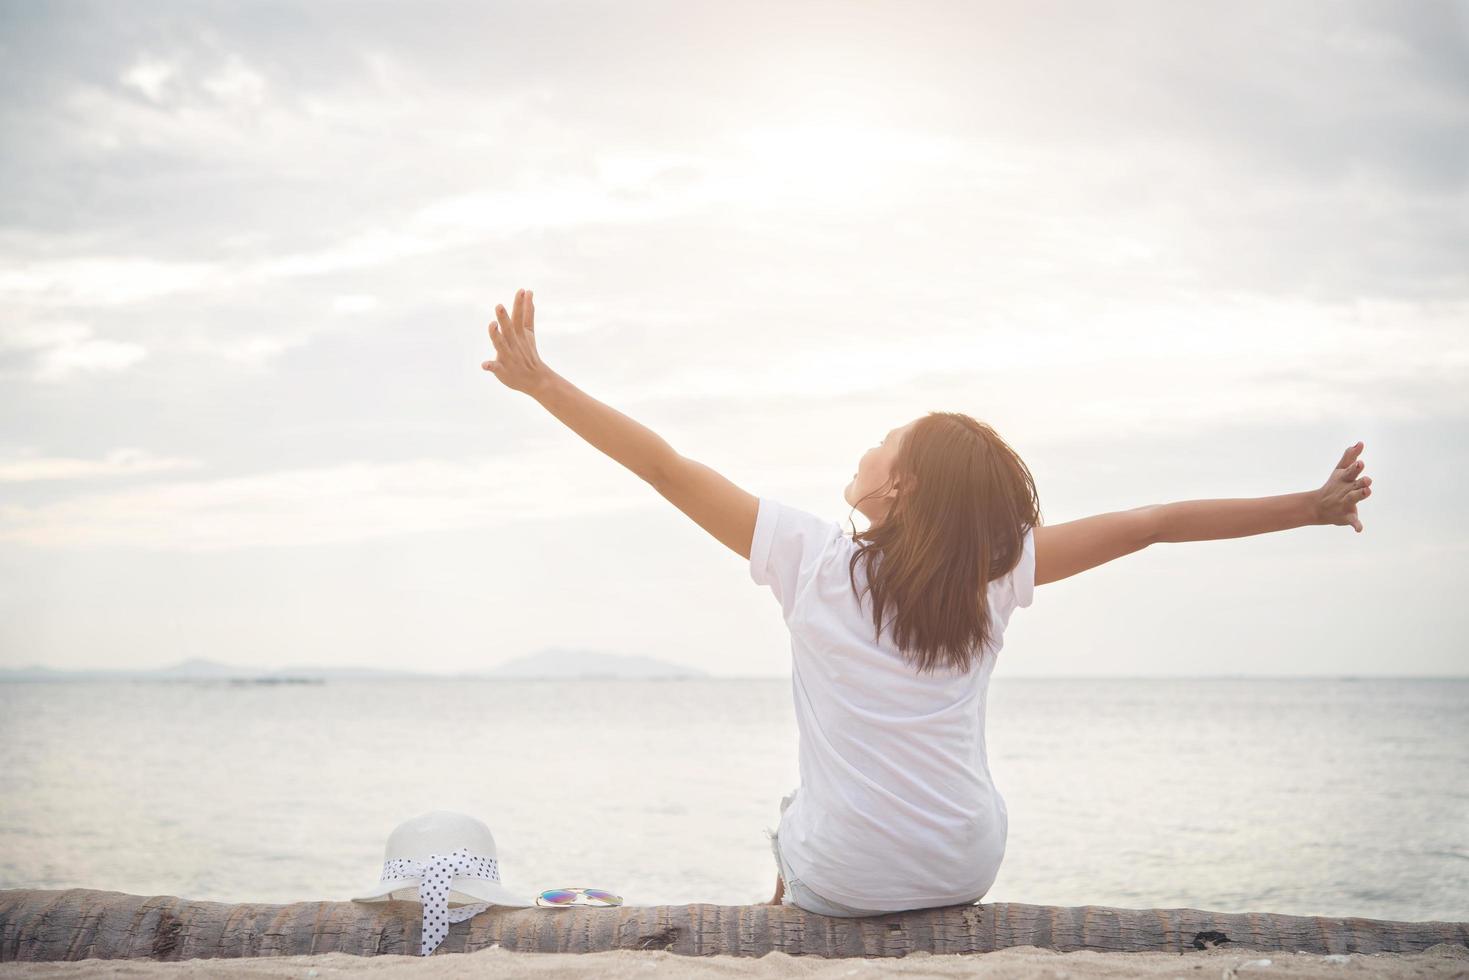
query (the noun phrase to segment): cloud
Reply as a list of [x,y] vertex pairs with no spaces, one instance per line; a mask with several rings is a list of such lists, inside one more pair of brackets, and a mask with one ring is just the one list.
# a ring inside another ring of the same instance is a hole
[[[103,4],[89,9],[87,44],[43,8],[0,11],[17,60],[0,68],[10,93],[0,139],[27,150],[0,160],[0,178],[18,190],[0,204],[0,304],[24,317],[109,317],[105,339],[85,330],[22,351],[28,371],[52,381],[188,353],[251,368],[310,345],[290,366],[313,374],[308,385],[286,375],[284,417],[321,416],[355,389],[321,364],[400,353],[394,337],[426,335],[489,298],[472,284],[525,271],[561,278],[547,293],[547,348],[597,372],[609,395],[681,404],[712,423],[742,400],[860,399],[865,391],[963,396],[978,378],[993,390],[1059,383],[1105,407],[1054,406],[1054,425],[1178,427],[1212,418],[1346,411],[1346,377],[1372,389],[1385,414],[1455,409],[1469,245],[1465,84],[1463,10],[1347,3],[1333,9],[1185,8],[1163,2],[1118,19],[1073,6],[943,8],[924,18],[881,4],[831,25],[821,4],[789,11],[784,33],[752,55],[758,24],[673,5],[614,12],[594,5],[541,10],[462,8],[448,31],[381,7],[333,20],[304,7],[247,10],[215,6],[124,15]],[[578,52],[570,62],[517,49],[484,58],[480,37],[551,26]],[[425,397],[407,387],[441,372],[391,375],[408,411],[451,411],[445,385]],[[341,328],[363,343],[334,349],[320,338]],[[624,46],[576,46],[575,38],[617,38]],[[720,40],[693,55],[686,40]]]
[[200,86],[222,103],[234,107],[258,108],[265,101],[267,85],[265,77],[252,69],[237,55],[231,55],[225,65],[202,79]]
[[39,355],[34,376],[38,381],[49,382],[62,381],[79,374],[109,373],[123,371],[144,358],[148,352],[141,345],[131,342],[89,338],[78,343],[49,348]]
[[186,292],[218,291],[228,285],[227,267],[212,262],[159,260],[123,255],[81,255],[63,258],[7,261],[5,270],[0,270],[0,299],[11,305],[22,303],[33,308],[103,307],[132,304]]
[[380,306],[377,296],[369,294],[350,294],[335,297],[332,303],[331,312],[338,315],[352,315],[372,312]]
[[202,465],[201,461],[180,458],[156,456],[143,449],[125,447],[112,450],[103,459],[85,459],[70,457],[46,457],[32,453],[9,459],[0,459],[0,482],[27,482],[57,480],[76,480],[150,473],[198,467]]
[[[529,230],[597,224],[638,224],[735,199],[753,204],[749,174],[739,175],[738,160],[729,164],[723,188],[715,183],[671,186],[661,193],[629,194],[627,184],[609,185],[578,177],[543,180],[532,186],[452,194],[427,201],[391,224],[337,234],[325,247],[300,249],[282,255],[262,246],[260,256],[209,261],[98,254],[36,259],[14,256],[0,272],[0,300],[33,309],[128,306],[188,294],[216,295],[239,289],[262,289],[284,280],[369,271],[408,259],[472,245],[507,241]],[[613,155],[603,162],[615,171],[620,161]],[[822,181],[808,187],[816,193]]]
[[[124,15],[103,5],[87,11],[95,49],[71,38],[64,17],[10,12],[16,64],[0,73],[12,95],[0,142],[28,148],[0,163],[7,226],[80,230],[83,243],[1,255],[0,296],[53,308],[140,302],[368,271],[451,250],[606,223],[651,236],[674,216],[700,214],[708,238],[755,230],[787,248],[824,247],[891,233],[898,204],[930,239],[970,249],[993,228],[1007,232],[1000,258],[1070,279],[1111,275],[1102,254],[1174,275],[1273,294],[1463,296],[1469,287],[1460,257],[1469,245],[1469,103],[1462,74],[1464,8],[1349,4],[1280,16],[1258,9],[1142,4],[1125,21],[1073,8],[939,8],[923,19],[881,5],[822,28],[822,4],[787,13],[787,30],[750,61],[755,25],[655,4],[635,12],[576,5],[539,13],[463,6],[441,31],[380,7],[328,21],[306,8],[264,11],[215,7]],[[485,59],[479,37],[527,30],[542,16],[578,55],[571,63],[509,50]],[[658,126],[630,129],[608,104],[658,106]],[[256,247],[225,251],[219,229],[261,229]],[[629,47],[576,45],[576,38],[621,38]],[[691,58],[680,39],[719,39]]]
[[[223,62],[210,70],[190,72],[183,62],[145,53],[120,73],[117,80],[123,86],[141,93],[148,101],[161,108],[177,104],[197,91],[207,94],[213,102],[230,109],[256,109],[264,103],[268,86],[266,76],[251,67],[237,52],[230,52]],[[189,58],[193,62],[203,59]]]
[[120,80],[126,86],[136,89],[152,102],[161,103],[165,101],[165,93],[169,82],[177,76],[177,68],[175,64],[148,56],[144,56],[123,73]]
[[92,334],[90,326],[84,323],[74,321],[54,320],[56,321],[8,323],[0,334],[0,350],[37,350],[82,341]]
[[[446,529],[477,527],[649,506],[647,487],[615,465],[588,470],[585,454],[565,444],[554,450],[529,452],[511,459],[452,460],[420,459],[384,463],[354,462],[207,480],[154,483],[113,492],[84,494],[35,506],[0,503],[0,540],[40,547],[123,547],[196,552],[269,546],[294,547]],[[17,463],[22,475],[40,471]]]
[[171,351],[199,353],[247,367],[260,368],[284,351],[303,347],[310,342],[314,332],[304,325],[288,334],[227,334],[211,332],[186,336],[171,344]]
[[[145,307],[127,319],[113,312],[114,331],[136,334],[131,338],[99,338],[89,324],[78,320],[49,320],[44,312],[30,320],[23,314],[0,327],[0,373],[44,383],[56,383],[91,374],[125,372],[159,349],[169,358],[193,354],[259,369],[284,351],[304,347],[321,334],[338,329],[325,314],[262,320],[250,305],[231,306],[222,299],[213,305],[200,305],[190,319],[169,318],[169,310]],[[319,305],[333,316],[367,313],[377,308],[376,298],[360,295],[339,298]]]
[[[1379,418],[1414,418],[1433,413],[1469,414],[1469,338],[1460,327],[1469,320],[1469,302],[1440,304],[1387,301],[1328,304],[1245,294],[1218,296],[1209,308],[1185,301],[1088,309],[1087,299],[1057,296],[1049,306],[990,321],[960,318],[914,330],[864,335],[840,345],[821,335],[786,339],[768,358],[729,365],[711,361],[600,387],[615,404],[637,399],[698,401],[714,412],[739,403],[816,405],[836,399],[870,401],[917,396],[934,404],[965,405],[980,397],[991,404],[1025,405],[1028,427],[1060,437],[1086,432],[1172,433],[1225,420],[1235,424],[1349,416],[1368,405]],[[1037,391],[1065,392],[1065,398],[1035,398]]]
[[31,355],[29,376],[36,381],[47,383],[64,381],[77,375],[118,372],[128,369],[147,356],[147,350],[142,344],[98,337],[88,324],[75,321],[52,321],[11,325],[0,333],[0,353],[7,351],[21,351]]

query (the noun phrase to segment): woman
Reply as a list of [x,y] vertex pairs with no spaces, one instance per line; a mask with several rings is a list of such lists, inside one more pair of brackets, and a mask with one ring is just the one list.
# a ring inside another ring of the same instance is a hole
[[990,427],[963,414],[934,412],[894,429],[863,455],[844,498],[870,520],[869,530],[846,535],[840,524],[743,490],[703,464],[683,457],[655,433],[581,391],[543,364],[536,349],[533,295],[520,289],[509,312],[499,305],[489,331],[497,357],[481,365],[509,387],[528,394],[591,444],[632,471],[748,563],[751,579],[775,593],[791,633],[800,786],[782,800],[779,830],[769,834],[779,874],[771,905],[784,901],[820,915],[857,916],[978,902],[994,883],[1004,852],[1008,826],[1006,804],[990,779],[984,731],[987,686],[1013,610],[1031,604],[1034,586],[1056,581],[1157,543],[1240,537],[1312,524],[1361,526],[1355,506],[1371,492],[1358,444],[1348,447],[1325,484],[1316,490],[1261,498],[1187,501],[1142,507],[1043,527],[1034,483],[1024,463]]

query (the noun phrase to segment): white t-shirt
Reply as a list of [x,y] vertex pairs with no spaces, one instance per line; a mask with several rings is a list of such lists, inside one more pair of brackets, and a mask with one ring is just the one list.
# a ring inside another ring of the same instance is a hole
[[983,897],[997,877],[1007,838],[1009,812],[989,773],[985,736],[986,694],[1004,629],[1015,607],[1031,605],[1034,587],[1034,531],[1026,533],[1021,561],[1009,575],[991,581],[987,588],[995,638],[981,662],[963,676],[943,668],[925,675],[904,663],[891,637],[890,606],[876,642],[864,560],[855,569],[858,600],[854,597],[847,570],[857,545],[840,524],[761,496],[750,556],[750,575],[757,584],[769,586],[781,604],[791,636],[794,707],[798,725],[800,786],[779,821],[780,848],[794,876],[824,897],[858,908],[892,910],[961,903]]

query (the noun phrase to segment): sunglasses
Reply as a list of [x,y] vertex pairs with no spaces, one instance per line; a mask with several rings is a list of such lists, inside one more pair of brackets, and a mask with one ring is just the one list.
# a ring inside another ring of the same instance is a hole
[[[604,890],[589,888],[557,888],[544,891],[536,898],[536,905],[544,907],[563,907],[575,905],[617,906],[622,904],[624,898]],[[577,902],[578,897],[586,898],[584,902]]]

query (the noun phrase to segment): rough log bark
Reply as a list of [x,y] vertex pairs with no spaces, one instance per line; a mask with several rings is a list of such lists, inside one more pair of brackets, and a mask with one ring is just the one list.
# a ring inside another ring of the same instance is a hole
[[[1225,913],[1186,909],[1133,909],[1096,906],[1064,907],[995,903],[920,910],[856,919],[823,917],[789,906],[729,906],[709,905],[547,909],[492,909],[454,926],[434,954],[470,952],[496,944],[514,951],[591,952],[615,949],[663,949],[677,954],[759,956],[771,951],[832,957],[891,957],[924,950],[935,954],[985,952],[1020,944],[1059,950],[1186,952],[1219,944],[1258,951],[1330,953],[1418,953],[1439,942],[1469,946],[1469,922],[1411,922],[1256,913]],[[63,961],[90,958],[138,958],[169,961],[199,958],[274,956],[337,952],[359,955],[418,955],[422,906],[400,901],[372,904],[337,901],[298,902],[286,905],[232,904],[78,888],[59,890],[0,889],[0,961]]]

